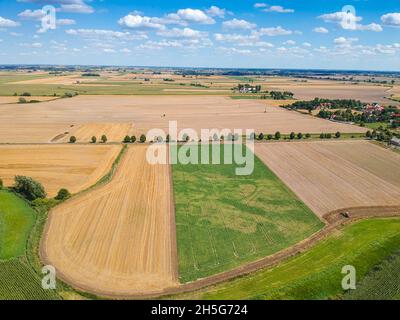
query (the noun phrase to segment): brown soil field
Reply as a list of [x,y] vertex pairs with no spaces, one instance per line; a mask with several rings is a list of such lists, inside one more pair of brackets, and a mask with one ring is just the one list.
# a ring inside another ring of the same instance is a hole
[[75,136],[77,138],[77,142],[90,142],[92,137],[95,136],[97,137],[97,141],[100,141],[102,135],[104,134],[108,137],[108,142],[122,142],[125,136],[131,132],[132,128],[132,123],[87,123],[70,129],[68,134],[63,135],[60,139],[54,138],[52,142],[68,142],[71,136]]
[[8,187],[13,185],[15,175],[22,175],[31,177],[42,183],[50,197],[54,197],[61,188],[66,188],[72,193],[76,193],[93,185],[109,171],[121,148],[120,146],[112,145],[81,146],[77,145],[18,145],[10,146],[4,145],[0,147],[0,177]]
[[[0,116],[0,143],[25,143],[48,142],[80,125],[109,122],[116,123],[133,123],[134,127],[131,133],[137,135],[146,133],[149,129],[158,128],[167,130],[169,121],[177,121],[179,129],[192,128],[199,132],[202,129],[253,129],[257,132],[272,133],[278,131],[282,133],[299,132],[308,133],[334,132],[338,131],[346,133],[366,132],[365,128],[323,120],[280,108],[275,105],[285,104],[285,101],[260,100],[247,99],[237,100],[221,96],[197,96],[192,96],[128,96],[79,96],[69,99],[61,99],[48,102],[29,105],[2,105]],[[97,136],[103,132],[92,133]]]
[[41,244],[41,257],[45,263],[55,266],[58,277],[79,289],[101,295],[117,296],[156,292],[178,285],[175,222],[171,190],[171,174],[169,165],[151,165],[146,161],[146,146],[135,146],[128,149],[115,175],[110,183],[73,198],[57,207],[51,212]]
[[320,217],[330,212],[344,208],[400,205],[400,155],[396,153],[366,141],[334,141],[318,142],[289,142],[256,144],[256,153],[275,173],[285,183]]

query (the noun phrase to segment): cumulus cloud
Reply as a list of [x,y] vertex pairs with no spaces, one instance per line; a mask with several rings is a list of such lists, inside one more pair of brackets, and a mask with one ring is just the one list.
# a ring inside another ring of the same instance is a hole
[[9,19],[4,18],[0,16],[0,27],[4,28],[15,27],[16,27],[20,25],[19,23]]
[[120,18],[118,22],[121,26],[133,29],[156,29],[160,30],[165,29],[165,25],[156,22],[154,18],[143,16],[131,14],[129,14],[121,19]]
[[329,30],[323,27],[317,27],[313,29],[314,32],[319,33],[329,33]]
[[368,31],[379,32],[383,31],[382,27],[376,23],[372,23],[367,25],[363,25],[359,23],[362,19],[362,17],[356,16],[354,13],[341,11],[341,12],[330,13],[328,14],[324,14],[318,17],[325,22],[331,22],[336,23],[344,29],[349,30],[357,30]]
[[230,20],[228,21],[224,21],[223,23],[223,27],[229,29],[241,29],[245,30],[254,29],[256,26],[256,24],[248,22],[249,21],[243,20],[239,20],[235,18],[235,19]]
[[195,30],[187,27],[182,29],[176,28],[175,28],[168,30],[164,30],[157,33],[158,35],[170,38],[199,38],[206,37],[208,33]]
[[267,4],[263,3],[255,3],[254,6],[256,8],[263,8],[267,7]]
[[205,13],[204,11],[197,9],[185,8],[187,9],[181,9],[176,12],[177,13],[172,13],[167,15],[166,18],[173,21],[190,23],[207,24],[214,24],[215,20]]
[[58,26],[62,26],[75,25],[76,23],[76,21],[72,19],[58,19],[57,18],[56,23]]
[[18,2],[31,3],[45,4],[52,5],[60,5],[60,7],[56,10],[60,12],[77,13],[89,14],[94,12],[94,8],[89,5],[85,2],[89,2],[90,1],[80,0],[49,0],[45,1],[41,0],[17,0]]
[[281,6],[275,5],[273,6],[271,6],[263,10],[265,12],[269,12],[286,13],[292,13],[295,11],[292,9],[288,9]]
[[293,31],[284,29],[280,26],[276,27],[262,28],[255,32],[261,36],[277,36],[290,35],[294,33]]
[[68,35],[79,36],[89,39],[107,39],[130,40],[134,40],[147,39],[147,36],[143,34],[132,34],[129,32],[122,32],[109,30],[97,29],[69,29],[65,31]]
[[381,18],[382,23],[386,24],[387,25],[396,26],[400,26],[400,13],[387,13],[389,14],[382,15]]
[[216,6],[211,6],[206,12],[209,16],[214,17],[224,18],[227,12],[226,13],[226,9],[222,9]]

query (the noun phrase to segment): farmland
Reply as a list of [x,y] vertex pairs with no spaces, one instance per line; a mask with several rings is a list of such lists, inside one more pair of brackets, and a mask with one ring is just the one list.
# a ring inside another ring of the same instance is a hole
[[41,279],[32,269],[25,259],[26,245],[33,226],[35,222],[37,213],[23,200],[11,192],[4,190],[0,190],[0,300],[41,299],[57,299],[58,295],[53,291],[43,290],[41,286]]
[[344,299],[353,300],[400,300],[400,273],[398,272],[400,269],[400,257],[399,250],[372,268],[358,285],[356,290],[349,291],[344,295]]
[[25,246],[30,232],[35,220],[35,213],[26,202],[10,192],[4,190],[0,190],[0,260],[5,260],[21,256],[25,253]]
[[[170,121],[177,121],[179,129],[192,128],[198,131],[202,129],[253,129],[257,132],[272,133],[279,131],[283,133],[298,132],[309,133],[334,132],[339,131],[343,133],[365,133],[367,129],[351,125],[328,121],[280,108],[279,105],[289,103],[290,101],[235,99],[217,96],[204,96],[200,99],[196,96],[166,96],[161,99],[156,96],[79,96],[72,98],[68,98],[42,103],[20,105],[16,104],[5,104],[1,106],[0,121],[0,143],[40,143],[57,142],[70,135],[77,130],[79,134],[83,134],[81,141],[89,142],[90,135],[94,135],[99,138],[102,134],[106,134],[109,129],[102,127],[108,123],[121,123],[123,130],[116,130],[117,134],[112,139],[117,140],[127,129],[129,134],[145,134],[149,129],[158,128],[166,130]],[[132,124],[131,130],[126,128]]]
[[59,299],[59,297],[54,290],[43,290],[41,284],[42,279],[37,275],[27,263],[22,261],[22,259],[14,259],[7,261],[0,261],[0,300],[50,300]]
[[249,176],[235,176],[235,165],[224,164],[218,165],[174,165],[173,170],[174,189],[176,206],[176,214],[179,260],[179,273],[181,282],[186,282],[231,269],[241,264],[272,254],[305,238],[320,229],[323,225],[307,207],[288,189],[279,180],[261,161],[256,158],[254,172]]
[[155,292],[177,285],[175,236],[171,197],[169,165],[150,165],[146,160],[146,146],[129,147],[114,177],[110,183],[82,194],[53,209],[48,220],[41,248],[42,259],[56,267],[61,278],[79,289],[103,295],[118,296]]
[[397,217],[393,219],[371,219],[348,225],[311,249],[275,267],[266,269],[251,275],[240,278],[194,293],[181,295],[175,298],[194,299],[229,299],[293,299],[297,300],[320,299],[329,299],[340,298],[343,293],[341,283],[343,276],[340,271],[344,265],[353,265],[357,271],[357,279],[361,279],[378,263],[397,250],[400,244],[400,221]]
[[67,188],[71,193],[76,193],[89,187],[98,181],[106,172],[110,170],[112,164],[122,147],[115,145],[95,145],[91,146],[73,145],[16,145],[8,146],[4,145],[0,147],[0,177],[8,187],[14,184],[14,175],[23,175],[33,177],[43,184],[49,196],[54,196],[62,188]]
[[[257,145],[256,153],[315,213],[321,217],[332,211],[349,207],[370,206],[400,205],[400,173],[399,169],[400,156],[393,152],[382,148],[366,141],[334,141],[328,142],[286,143]],[[280,162],[279,159],[286,159]]]

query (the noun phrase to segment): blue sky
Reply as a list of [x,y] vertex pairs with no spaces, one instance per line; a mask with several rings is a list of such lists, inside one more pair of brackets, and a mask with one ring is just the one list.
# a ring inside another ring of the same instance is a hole
[[[87,64],[210,67],[301,68],[391,70],[400,70],[400,0],[334,0],[218,1],[195,1],[159,0],[155,1],[99,0],[0,0],[0,64]],[[51,30],[42,26],[45,5],[54,6],[56,23]]]

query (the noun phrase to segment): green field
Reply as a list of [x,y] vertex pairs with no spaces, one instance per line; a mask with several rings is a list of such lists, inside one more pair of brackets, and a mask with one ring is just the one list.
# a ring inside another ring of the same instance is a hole
[[[196,299],[318,299],[341,298],[343,291],[341,287],[342,275],[341,270],[344,265],[353,265],[356,269],[358,281],[362,280],[367,273],[377,264],[397,250],[400,245],[400,219],[396,218],[388,219],[372,219],[359,222],[347,226],[306,252],[271,269],[265,269],[257,273],[224,283],[200,292],[180,296],[177,298]],[[396,272],[398,277],[398,268]]]
[[400,300],[400,251],[397,252],[386,259],[381,263],[374,267],[358,285],[356,290],[348,292],[344,296],[345,299],[372,300],[394,300],[392,299]]
[[180,280],[184,282],[190,281],[234,268],[244,263],[264,257],[296,243],[314,233],[324,225],[267,167],[256,157],[254,173],[249,176],[235,176],[235,170],[236,166],[227,164],[219,165],[173,165],[173,179],[176,208],[176,214]]
[[41,285],[41,278],[25,263],[20,259],[13,259],[8,261],[0,261],[0,300],[48,300],[59,299],[58,295],[55,291],[49,290],[44,290]]
[[17,257],[23,255],[25,251],[26,242],[29,236],[29,234],[35,221],[35,212],[26,202],[10,192],[1,189],[0,194],[0,260],[5,260]]

